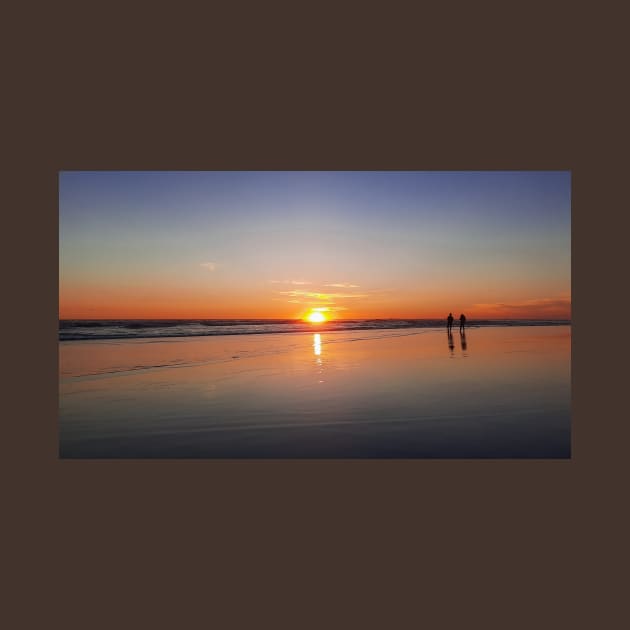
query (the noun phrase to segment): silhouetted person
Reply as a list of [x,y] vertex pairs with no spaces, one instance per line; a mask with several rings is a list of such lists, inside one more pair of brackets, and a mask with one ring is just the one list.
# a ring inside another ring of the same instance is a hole
[[452,328],[454,317],[453,319],[452,313],[449,313],[447,320],[447,330],[450,334],[450,332]]
[[452,357],[454,350],[454,344],[452,335],[449,328],[447,332],[448,342],[448,346]]
[[460,333],[462,333],[464,331],[466,322],[466,318],[464,314],[461,314],[460,317]]

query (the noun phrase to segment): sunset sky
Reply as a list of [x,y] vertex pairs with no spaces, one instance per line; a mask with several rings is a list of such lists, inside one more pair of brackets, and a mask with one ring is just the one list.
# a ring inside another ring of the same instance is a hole
[[570,318],[570,172],[60,172],[60,319],[159,318],[299,318],[314,308],[324,309],[329,318],[432,318],[465,312],[468,318]]

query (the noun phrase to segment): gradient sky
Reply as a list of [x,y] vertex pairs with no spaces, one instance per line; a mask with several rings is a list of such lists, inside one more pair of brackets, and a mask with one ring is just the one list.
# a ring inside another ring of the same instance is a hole
[[327,308],[329,316],[340,318],[438,317],[465,312],[468,318],[570,318],[570,172],[74,172],[60,172],[60,318],[299,318],[312,308]]

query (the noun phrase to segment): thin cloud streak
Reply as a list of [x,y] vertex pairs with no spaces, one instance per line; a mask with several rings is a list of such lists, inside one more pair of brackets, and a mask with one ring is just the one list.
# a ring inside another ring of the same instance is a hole
[[559,297],[557,298],[540,298],[508,303],[499,302],[495,303],[483,303],[473,304],[471,308],[494,315],[513,316],[520,314],[524,316],[531,315],[546,316],[557,316],[570,317],[571,307],[571,301],[570,297]]
[[306,297],[329,300],[332,299],[346,299],[365,298],[370,297],[366,294],[336,293],[313,292],[300,290],[293,290],[291,291],[280,291],[279,294],[286,295],[293,297]]

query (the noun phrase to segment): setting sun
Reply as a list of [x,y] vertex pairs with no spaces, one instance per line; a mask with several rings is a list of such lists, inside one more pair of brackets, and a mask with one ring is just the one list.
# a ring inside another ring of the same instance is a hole
[[312,323],[319,323],[327,321],[325,316],[322,312],[318,311],[313,311],[307,315],[306,320]]

